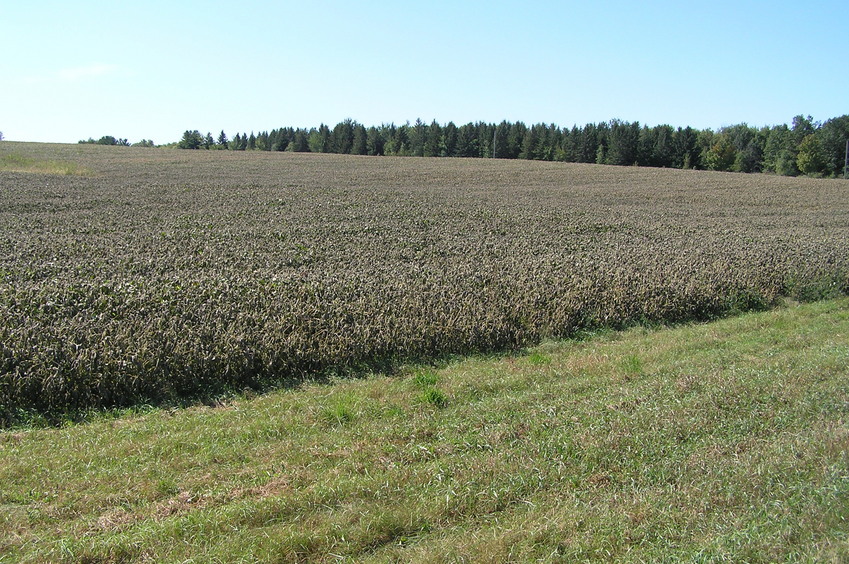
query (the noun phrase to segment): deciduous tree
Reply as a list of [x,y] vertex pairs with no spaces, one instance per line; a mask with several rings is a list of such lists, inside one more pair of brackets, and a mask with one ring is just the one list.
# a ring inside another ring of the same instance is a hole
[[797,166],[800,172],[807,175],[822,175],[825,171],[826,165],[820,141],[816,135],[812,133],[804,137],[799,147],[797,158]]

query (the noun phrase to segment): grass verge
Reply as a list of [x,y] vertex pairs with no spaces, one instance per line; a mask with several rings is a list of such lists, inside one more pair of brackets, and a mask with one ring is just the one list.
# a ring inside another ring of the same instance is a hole
[[847,561],[849,551],[849,299],[843,298],[677,328],[607,332],[579,341],[549,342],[520,355],[463,359],[443,367],[411,369],[403,375],[314,384],[213,407],[154,411],[59,428],[0,432],[0,562],[83,561],[234,562],[245,561],[655,561]]

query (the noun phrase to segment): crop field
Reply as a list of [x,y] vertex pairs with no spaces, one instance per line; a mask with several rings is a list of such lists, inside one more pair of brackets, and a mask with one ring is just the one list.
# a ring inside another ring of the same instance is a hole
[[373,157],[253,152],[190,151],[78,145],[45,145],[2,142],[0,150],[0,417],[6,424],[26,412],[54,416],[73,410],[208,398],[231,390],[264,389],[319,375],[356,373],[452,355],[513,349],[595,328],[709,319],[740,310],[769,308],[785,298],[806,301],[845,294],[849,288],[849,185],[846,181],[523,161]]

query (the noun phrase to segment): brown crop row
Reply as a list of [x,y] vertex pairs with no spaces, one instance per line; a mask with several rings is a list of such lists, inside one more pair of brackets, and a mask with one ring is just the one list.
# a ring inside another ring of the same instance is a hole
[[177,400],[248,387],[261,387],[325,371],[346,371],[444,355],[517,347],[591,327],[710,318],[731,311],[772,306],[782,295],[808,300],[848,291],[849,282],[849,191],[844,181],[520,161],[417,159],[269,153],[218,153],[90,146],[30,145],[0,142],[0,156],[13,152],[34,159],[74,162],[93,173],[87,177],[0,172],[0,409],[7,420],[20,408],[55,414],[70,409]]

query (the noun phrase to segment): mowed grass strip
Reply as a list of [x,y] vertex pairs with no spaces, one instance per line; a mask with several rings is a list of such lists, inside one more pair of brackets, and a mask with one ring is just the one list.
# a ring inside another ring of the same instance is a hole
[[849,559],[849,298],[675,328],[602,333],[580,340],[546,343],[522,354],[464,359],[439,367],[412,367],[401,375],[314,384],[213,407],[153,411],[57,428],[0,432],[0,562],[50,562],[428,561],[731,561],[735,562],[842,561]]

